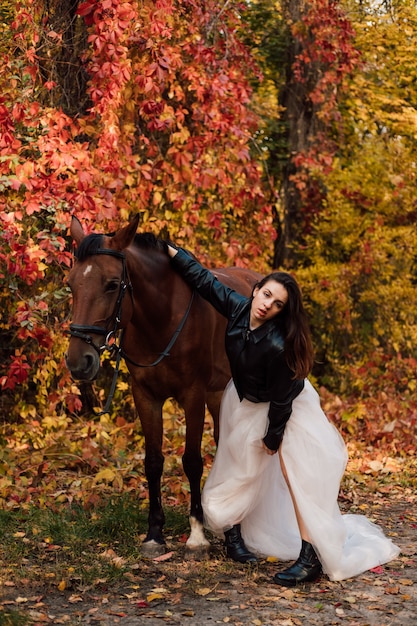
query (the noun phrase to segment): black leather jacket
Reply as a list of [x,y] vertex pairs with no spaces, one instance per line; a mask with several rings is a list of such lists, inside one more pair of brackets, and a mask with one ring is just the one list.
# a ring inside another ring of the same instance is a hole
[[172,265],[197,292],[214,306],[218,312],[228,319],[225,341],[226,352],[228,357],[235,386],[241,400],[245,398],[253,402],[270,402],[268,430],[263,440],[269,449],[277,451],[282,439],[286,423],[291,415],[293,399],[301,392],[304,386],[304,380],[293,379],[293,373],[286,363],[284,352],[284,337],[279,326],[279,317],[266,322],[251,332],[249,326],[250,310],[252,298],[248,298],[225,286],[210,272],[183,250],[179,249],[177,255],[171,259]]

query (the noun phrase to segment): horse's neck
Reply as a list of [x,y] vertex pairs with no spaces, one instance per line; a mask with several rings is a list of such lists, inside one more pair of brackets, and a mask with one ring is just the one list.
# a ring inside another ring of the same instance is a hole
[[128,270],[131,283],[134,308],[132,319],[133,324],[140,323],[150,325],[164,323],[168,326],[178,306],[176,300],[177,292],[182,282],[180,278],[171,267],[167,256],[158,251],[148,250],[141,250],[139,255],[137,251],[133,257],[129,258]]

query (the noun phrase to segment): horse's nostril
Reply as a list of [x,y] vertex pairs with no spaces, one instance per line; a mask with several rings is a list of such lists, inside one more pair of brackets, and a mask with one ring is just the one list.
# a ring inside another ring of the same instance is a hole
[[94,360],[94,358],[92,354],[87,354],[85,355],[86,365],[85,370],[88,371],[90,370],[93,364]]

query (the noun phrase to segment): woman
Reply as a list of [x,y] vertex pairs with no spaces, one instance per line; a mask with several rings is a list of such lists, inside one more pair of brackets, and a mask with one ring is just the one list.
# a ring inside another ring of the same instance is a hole
[[205,526],[213,532],[224,536],[227,555],[240,563],[255,562],[258,556],[275,556],[286,561],[298,557],[292,566],[274,575],[274,583],[289,586],[316,580],[323,571],[333,580],[342,580],[389,561],[399,555],[399,549],[376,526],[360,515],[341,515],[337,502],[340,483],[347,463],[347,451],[341,436],[322,411],[318,395],[307,378],[313,364],[313,352],[307,320],[299,287],[294,279],[286,272],[275,272],[265,277],[255,287],[251,298],[244,297],[221,283],[214,275],[183,250],[168,244],[167,248],[174,267],[194,289],[228,319],[225,344],[232,375],[222,399],[218,450],[202,494]]

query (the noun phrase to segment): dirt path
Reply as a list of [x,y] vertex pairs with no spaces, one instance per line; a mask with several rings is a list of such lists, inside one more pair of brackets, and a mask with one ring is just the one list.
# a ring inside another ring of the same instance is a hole
[[[208,624],[303,626],[328,626],[332,625],[357,626],[417,626],[417,498],[411,493],[398,492],[394,489],[369,501],[364,497],[340,504],[344,511],[364,513],[383,528],[401,548],[401,555],[392,563],[348,580],[332,584],[325,576],[316,583],[295,589],[285,589],[272,583],[272,575],[285,564],[264,561],[252,569],[226,560],[220,543],[214,544],[210,560],[200,562],[183,560],[184,545],[176,542],[169,546],[171,550],[162,561],[142,561],[132,566],[121,584],[110,588],[97,584],[92,588],[47,592],[41,589],[9,588],[0,603],[3,611],[17,612],[31,624],[98,624],[104,626],[119,624],[123,626],[178,624],[197,626]],[[9,623],[0,617],[0,625],[5,626]]]

